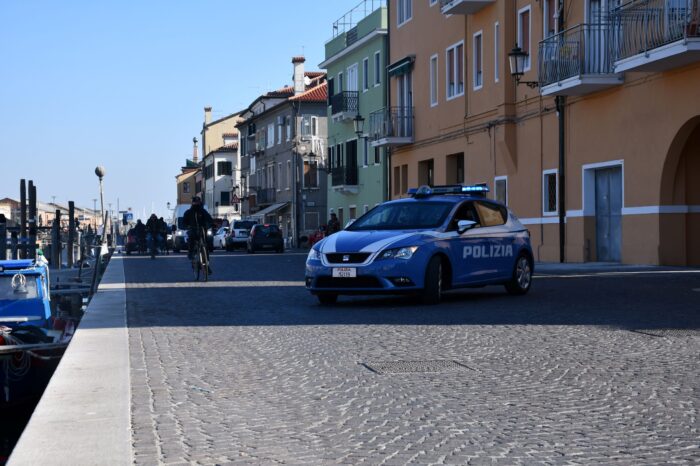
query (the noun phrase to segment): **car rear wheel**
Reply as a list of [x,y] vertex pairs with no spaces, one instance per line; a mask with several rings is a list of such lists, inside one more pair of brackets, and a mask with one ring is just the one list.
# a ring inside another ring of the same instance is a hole
[[441,299],[443,286],[443,269],[441,257],[435,256],[430,259],[426,268],[424,288],[423,289],[421,297],[423,304],[431,305],[439,303]]
[[505,287],[508,292],[513,295],[522,295],[527,293],[531,287],[532,279],[532,267],[531,262],[525,254],[521,254],[516,261],[511,280],[505,284]]
[[321,305],[331,305],[336,303],[337,301],[338,295],[333,293],[320,293],[316,295],[318,299]]

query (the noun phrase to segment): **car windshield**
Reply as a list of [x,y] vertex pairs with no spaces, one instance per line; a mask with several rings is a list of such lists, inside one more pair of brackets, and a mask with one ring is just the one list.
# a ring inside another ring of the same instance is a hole
[[273,235],[279,234],[280,231],[277,225],[261,225],[257,227],[257,233],[269,235],[275,236]]
[[447,202],[401,202],[399,203],[387,203],[376,207],[358,219],[346,229],[350,231],[379,230],[424,229],[431,229],[440,227],[455,204]]
[[250,230],[255,224],[255,222],[251,221],[235,221],[233,227],[235,229],[239,229]]

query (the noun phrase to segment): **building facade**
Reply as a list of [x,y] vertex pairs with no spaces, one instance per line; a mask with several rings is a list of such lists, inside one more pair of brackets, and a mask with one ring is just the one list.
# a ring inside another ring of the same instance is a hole
[[213,121],[211,116],[212,108],[206,106],[203,128],[201,133],[203,157],[202,161],[203,199],[213,217],[230,220],[241,219],[240,192],[240,163],[238,130],[236,126],[242,119],[238,112]]
[[328,186],[328,207],[330,212],[336,212],[342,226],[348,221],[356,218],[387,198],[388,175],[385,148],[372,146],[363,128],[356,127],[358,118],[362,127],[371,113],[383,108],[386,100],[385,85],[385,68],[388,51],[387,44],[387,15],[386,2],[366,0],[344,15],[333,24],[334,37],[325,45],[325,61],[319,65],[327,70],[329,95],[328,106],[328,157],[329,163]]
[[244,120],[238,125],[241,135],[244,173],[242,183],[246,199],[244,216],[263,222],[275,223],[280,225],[288,245],[296,245],[304,242],[304,238],[318,229],[326,214],[326,149],[327,127],[326,122],[327,100],[327,88],[325,73],[304,71],[304,57],[294,57],[292,61],[294,69],[294,84],[257,98],[243,114]]
[[[620,3],[580,0],[566,3],[555,1],[391,0],[389,4],[390,55],[389,107],[371,119],[372,145],[391,148],[392,197],[401,197],[409,186],[488,182],[494,197],[510,205],[530,231],[537,261],[607,261],[642,264],[700,265],[700,219],[700,86],[700,35],[697,2],[649,0]],[[508,64],[515,44],[520,50],[522,74],[515,79]]]

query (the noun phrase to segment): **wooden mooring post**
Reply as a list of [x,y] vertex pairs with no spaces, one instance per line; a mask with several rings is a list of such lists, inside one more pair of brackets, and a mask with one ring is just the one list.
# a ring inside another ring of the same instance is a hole
[[67,264],[68,268],[72,268],[74,264],[74,252],[75,232],[76,228],[75,223],[75,210],[73,201],[69,201],[69,228],[67,246],[68,253],[67,256]]
[[60,229],[61,213],[58,209],[55,212],[55,217],[54,221],[52,225],[51,246],[51,264],[54,268],[59,269],[61,268],[61,233]]
[[26,183],[25,179],[20,179],[20,235],[19,239],[20,245],[19,258],[24,260],[27,256],[27,252],[26,248],[27,244],[27,200]]
[[0,213],[0,260],[6,260],[7,256],[7,251],[8,247],[7,242],[7,221],[4,215]]
[[28,221],[28,257],[31,259],[36,259],[37,223],[37,207],[36,186],[34,185],[32,180],[29,180],[28,193],[29,202],[28,209],[29,214]]

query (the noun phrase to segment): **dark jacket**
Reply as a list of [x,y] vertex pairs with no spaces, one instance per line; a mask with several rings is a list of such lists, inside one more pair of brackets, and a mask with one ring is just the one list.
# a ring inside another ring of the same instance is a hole
[[209,213],[201,206],[193,206],[183,214],[183,220],[184,226],[188,229],[190,237],[197,236],[199,235],[198,227],[203,228],[207,230],[213,226],[213,219]]

